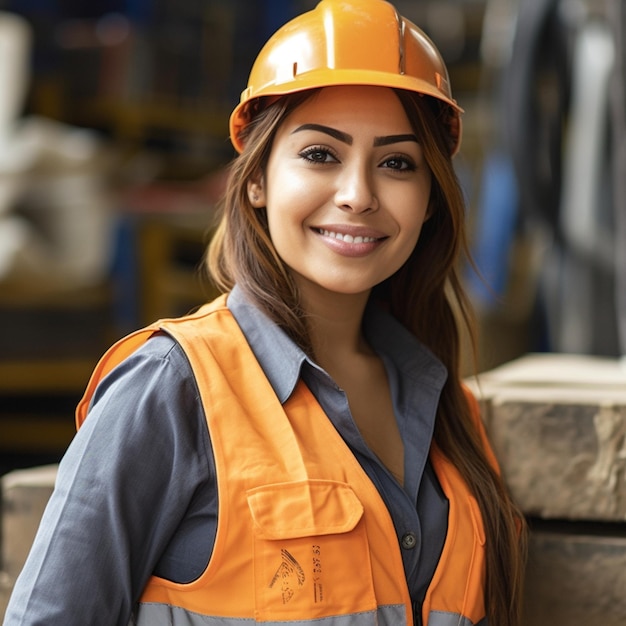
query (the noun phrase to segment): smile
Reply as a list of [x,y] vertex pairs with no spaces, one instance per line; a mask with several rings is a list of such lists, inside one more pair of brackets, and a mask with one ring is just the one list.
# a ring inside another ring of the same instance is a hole
[[353,236],[349,234],[344,234],[323,229],[319,229],[319,233],[325,236],[337,239],[345,242],[346,243],[352,243],[356,244],[365,243],[370,243],[378,241],[378,239],[374,237],[364,236],[356,235],[358,236]]

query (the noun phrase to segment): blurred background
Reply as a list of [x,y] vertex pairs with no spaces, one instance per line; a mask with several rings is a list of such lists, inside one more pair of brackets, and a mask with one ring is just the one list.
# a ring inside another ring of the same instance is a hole
[[[228,140],[227,118],[246,83],[248,71],[263,42],[285,21],[316,4],[313,0],[0,0],[0,472],[58,460],[74,433],[73,411],[99,356],[116,338],[159,317],[184,313],[214,295],[198,267],[211,232],[213,209],[224,185],[224,167],[234,155]],[[462,270],[479,317],[479,371],[487,370],[529,352],[563,352],[618,357],[626,353],[626,123],[624,30],[626,19],[622,0],[397,0],[396,7],[433,37],[449,66],[454,95],[464,108],[464,145],[455,163],[467,197],[472,252],[482,279],[469,267]]]

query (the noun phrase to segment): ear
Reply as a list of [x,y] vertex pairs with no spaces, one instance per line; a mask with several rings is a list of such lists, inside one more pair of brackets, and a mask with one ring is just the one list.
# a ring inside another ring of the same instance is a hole
[[248,181],[247,188],[248,198],[253,208],[261,208],[266,206],[265,196],[263,176],[260,172],[258,175]]

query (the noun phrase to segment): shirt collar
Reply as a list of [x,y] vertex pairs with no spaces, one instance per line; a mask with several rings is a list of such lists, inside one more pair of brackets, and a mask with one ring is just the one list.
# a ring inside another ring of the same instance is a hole
[[242,289],[236,285],[227,297],[227,305],[241,329],[256,358],[268,379],[280,402],[284,403],[291,395],[298,381],[303,363],[311,361],[304,352],[290,339],[286,333],[259,308],[247,298]]
[[[246,297],[242,289],[236,285],[228,296],[227,306],[235,318],[251,348],[281,403],[285,402],[291,395],[299,379],[302,367],[306,363],[316,370],[323,371],[294,343],[292,339],[259,308]],[[376,353],[392,362],[406,380],[410,379],[417,383],[440,391],[447,377],[447,371],[442,362],[390,314],[374,304],[369,304],[364,319],[364,328],[368,341]]]
[[411,379],[416,383],[441,390],[447,378],[447,369],[443,363],[393,316],[375,303],[370,303],[366,310],[364,318],[364,331],[368,342],[374,351],[383,358],[389,359],[403,376]]

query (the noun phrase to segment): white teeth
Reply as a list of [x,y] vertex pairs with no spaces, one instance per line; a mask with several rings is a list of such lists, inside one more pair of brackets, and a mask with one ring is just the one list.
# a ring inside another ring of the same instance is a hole
[[357,236],[355,237],[349,234],[343,234],[323,229],[319,231],[325,236],[332,237],[336,239],[341,240],[347,243],[353,243],[357,244],[362,243],[368,243],[376,241],[376,238],[365,236]]

